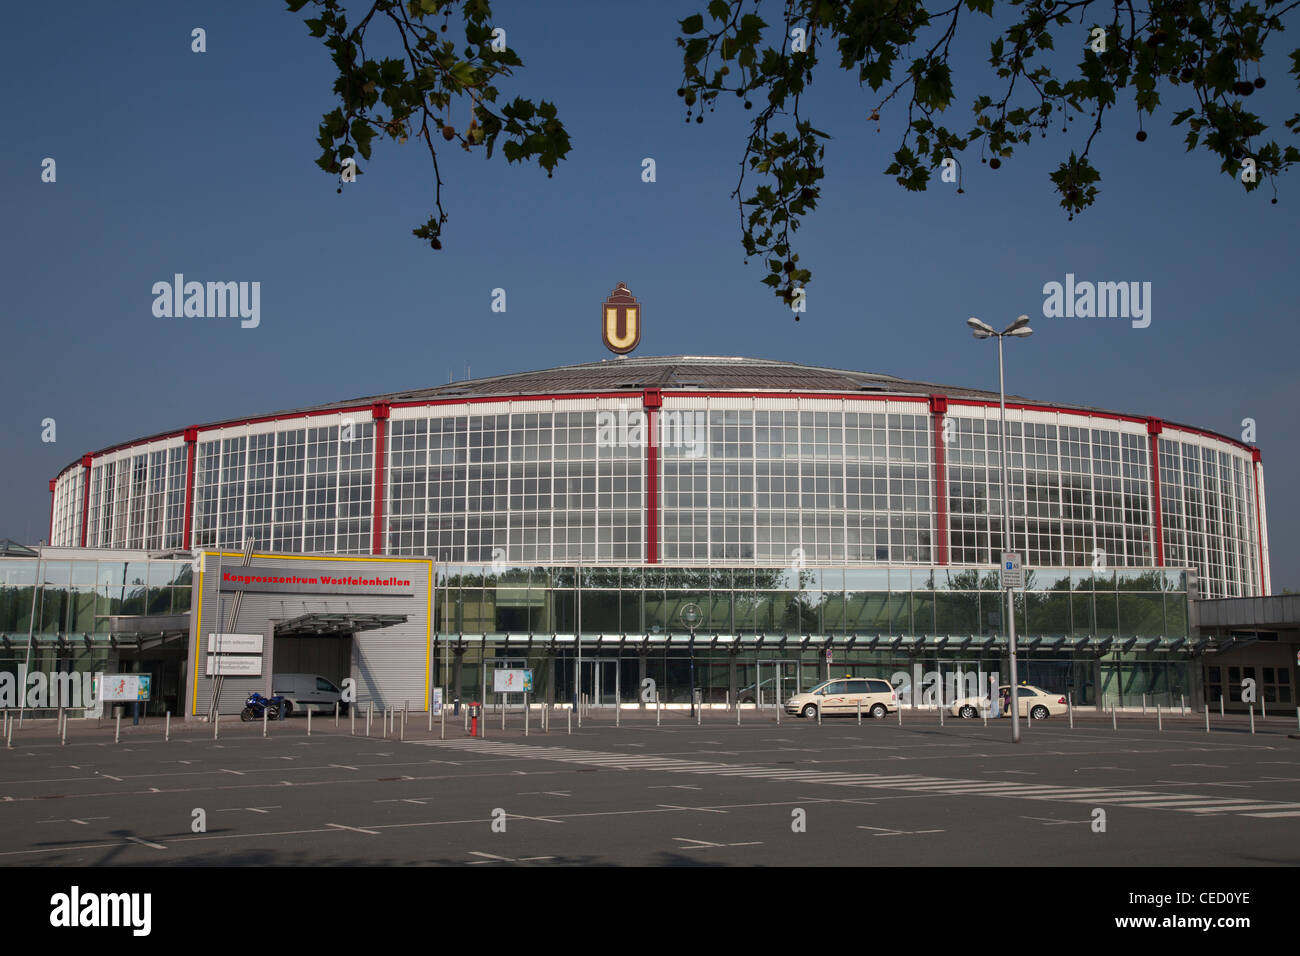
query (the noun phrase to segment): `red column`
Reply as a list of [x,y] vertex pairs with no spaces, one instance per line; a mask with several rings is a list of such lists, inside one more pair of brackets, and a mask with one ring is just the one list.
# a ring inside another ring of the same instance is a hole
[[1156,562],[1157,566],[1164,566],[1161,489],[1160,484],[1158,437],[1162,431],[1162,421],[1155,418],[1147,418],[1147,428],[1150,439],[1150,452],[1153,483],[1154,504],[1153,506]]
[[386,450],[386,423],[390,416],[390,403],[379,402],[372,406],[372,419],[375,425],[374,444],[374,503],[372,519],[372,554],[377,555],[383,554],[384,538],[383,528],[384,506],[384,482]]
[[1259,591],[1261,595],[1266,595],[1266,581],[1262,535],[1263,519],[1260,509],[1259,482],[1258,472],[1261,459],[1260,450],[1256,447],[1251,447],[1253,485],[1256,509],[1256,525],[1259,556]]
[[93,460],[91,455],[85,455],[82,460],[83,474],[83,495],[80,538],[80,547],[86,547],[87,533],[88,510],[90,491],[91,465]]
[[932,418],[933,446],[934,444],[936,543],[935,558],[937,565],[945,565],[949,564],[948,542],[945,445],[943,433],[944,429],[943,424],[947,409],[947,397],[942,395],[932,395],[928,401]]
[[643,405],[646,413],[647,441],[646,474],[646,559],[649,564],[659,564],[657,532],[659,515],[657,462],[658,462],[657,434],[658,424],[658,411],[662,406],[662,395],[660,389],[646,389],[643,394]]
[[53,545],[53,524],[55,500],[56,479],[49,479],[49,489],[51,497],[50,509],[49,530],[47,538],[47,543]]
[[195,483],[197,427],[186,428],[184,438],[187,448],[187,468],[182,548],[190,551],[192,536],[194,488]]

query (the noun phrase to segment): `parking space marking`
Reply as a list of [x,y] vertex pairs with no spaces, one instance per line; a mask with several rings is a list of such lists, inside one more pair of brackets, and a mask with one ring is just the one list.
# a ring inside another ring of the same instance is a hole
[[335,823],[327,823],[326,826],[341,830],[346,830],[371,835],[380,835],[380,831],[343,825]]
[[129,835],[124,838],[130,842],[144,846],[152,849],[161,850],[165,850],[168,848],[163,845],[151,842]]

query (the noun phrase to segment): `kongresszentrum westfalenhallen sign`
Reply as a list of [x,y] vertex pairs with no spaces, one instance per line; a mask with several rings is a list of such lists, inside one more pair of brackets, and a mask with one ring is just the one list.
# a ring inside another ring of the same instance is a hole
[[220,591],[231,591],[345,595],[349,594],[412,595],[415,589],[412,579],[396,575],[384,576],[313,574],[300,569],[275,566],[220,568]]

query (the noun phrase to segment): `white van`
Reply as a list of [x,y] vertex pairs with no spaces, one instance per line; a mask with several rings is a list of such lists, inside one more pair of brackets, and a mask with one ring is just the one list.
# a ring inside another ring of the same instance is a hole
[[285,716],[291,716],[296,713],[305,713],[309,708],[317,713],[324,712],[333,713],[336,702],[340,704],[340,713],[346,715],[348,705],[341,702],[341,690],[325,677],[314,674],[274,674],[272,680],[272,695],[282,695],[286,699]]

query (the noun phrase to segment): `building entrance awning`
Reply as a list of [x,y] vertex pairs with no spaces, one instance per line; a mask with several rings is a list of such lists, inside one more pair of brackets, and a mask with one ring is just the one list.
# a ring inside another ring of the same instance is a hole
[[387,627],[408,621],[407,615],[393,614],[325,613],[312,613],[276,623],[274,634],[278,637],[289,636],[347,634]]

